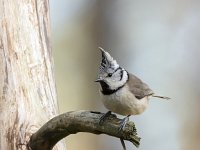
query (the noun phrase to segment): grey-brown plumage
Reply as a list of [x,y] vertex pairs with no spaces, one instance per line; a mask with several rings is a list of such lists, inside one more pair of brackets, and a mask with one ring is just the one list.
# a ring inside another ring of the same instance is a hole
[[[148,104],[150,97],[156,97],[164,99],[169,99],[168,97],[160,96],[154,94],[154,93],[149,87],[146,83],[142,82],[139,78],[134,75],[127,72],[124,68],[120,67],[118,63],[110,56],[110,54],[101,48],[100,49],[102,53],[102,60],[101,65],[99,69],[99,73],[96,82],[99,82],[101,87],[100,91],[101,95],[101,98],[104,105],[109,111],[99,119],[101,124],[105,119],[105,118],[111,114],[111,111],[121,115],[127,116],[122,121],[119,130],[123,130],[123,129],[127,122],[130,115],[138,115],[144,112],[148,106]],[[123,139],[120,139],[123,146],[124,150],[126,149]]]
[[101,94],[103,103],[107,109],[113,112],[117,113],[121,115],[137,115],[143,113],[146,109],[148,105],[149,99],[152,97],[156,97],[164,99],[170,99],[167,97],[155,95],[153,91],[149,88],[149,86],[137,77],[134,75],[128,72],[117,63],[110,55],[110,54],[101,48],[100,49],[102,53],[102,61],[99,70],[98,78],[97,78],[96,82],[99,82],[101,87]]
[[137,99],[141,99],[147,96],[153,95],[154,94],[152,90],[150,89],[146,83],[142,82],[139,78],[134,75],[129,73],[129,78],[127,83],[131,92],[134,94]]

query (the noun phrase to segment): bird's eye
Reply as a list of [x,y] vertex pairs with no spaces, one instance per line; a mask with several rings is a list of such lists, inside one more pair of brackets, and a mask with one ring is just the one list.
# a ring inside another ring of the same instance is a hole
[[112,75],[112,73],[108,73],[108,77],[111,77]]

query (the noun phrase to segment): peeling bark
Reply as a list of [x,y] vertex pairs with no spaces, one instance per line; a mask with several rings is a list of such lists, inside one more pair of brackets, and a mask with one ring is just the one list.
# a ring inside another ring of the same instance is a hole
[[[51,118],[58,114],[58,110],[53,69],[53,62],[50,41],[49,5],[48,0],[32,0],[28,1],[14,0],[0,0],[0,150],[17,149],[26,149],[26,145],[29,140],[31,135],[46,122]],[[63,144],[59,144],[55,149],[64,149]]]

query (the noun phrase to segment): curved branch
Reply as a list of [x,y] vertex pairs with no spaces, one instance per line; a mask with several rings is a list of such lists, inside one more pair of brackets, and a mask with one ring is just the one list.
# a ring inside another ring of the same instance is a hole
[[99,120],[103,113],[97,112],[87,111],[81,110],[83,111],[74,111],[65,113],[55,117],[42,126],[36,133],[32,135],[28,144],[28,147],[32,150],[51,150],[58,141],[67,136],[71,134],[75,134],[79,132],[87,132],[97,134],[105,134],[126,140],[132,142],[137,148],[139,145],[140,138],[137,135],[135,126],[133,122],[128,122],[126,125],[124,130],[119,132],[120,119],[119,119],[114,115],[109,116],[104,122],[102,125],[99,125]]

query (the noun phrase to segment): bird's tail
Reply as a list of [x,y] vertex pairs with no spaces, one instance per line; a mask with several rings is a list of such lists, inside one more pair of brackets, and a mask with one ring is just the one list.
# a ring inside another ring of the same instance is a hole
[[156,95],[152,95],[152,97],[154,97],[167,100],[171,99],[171,98],[163,96]]

